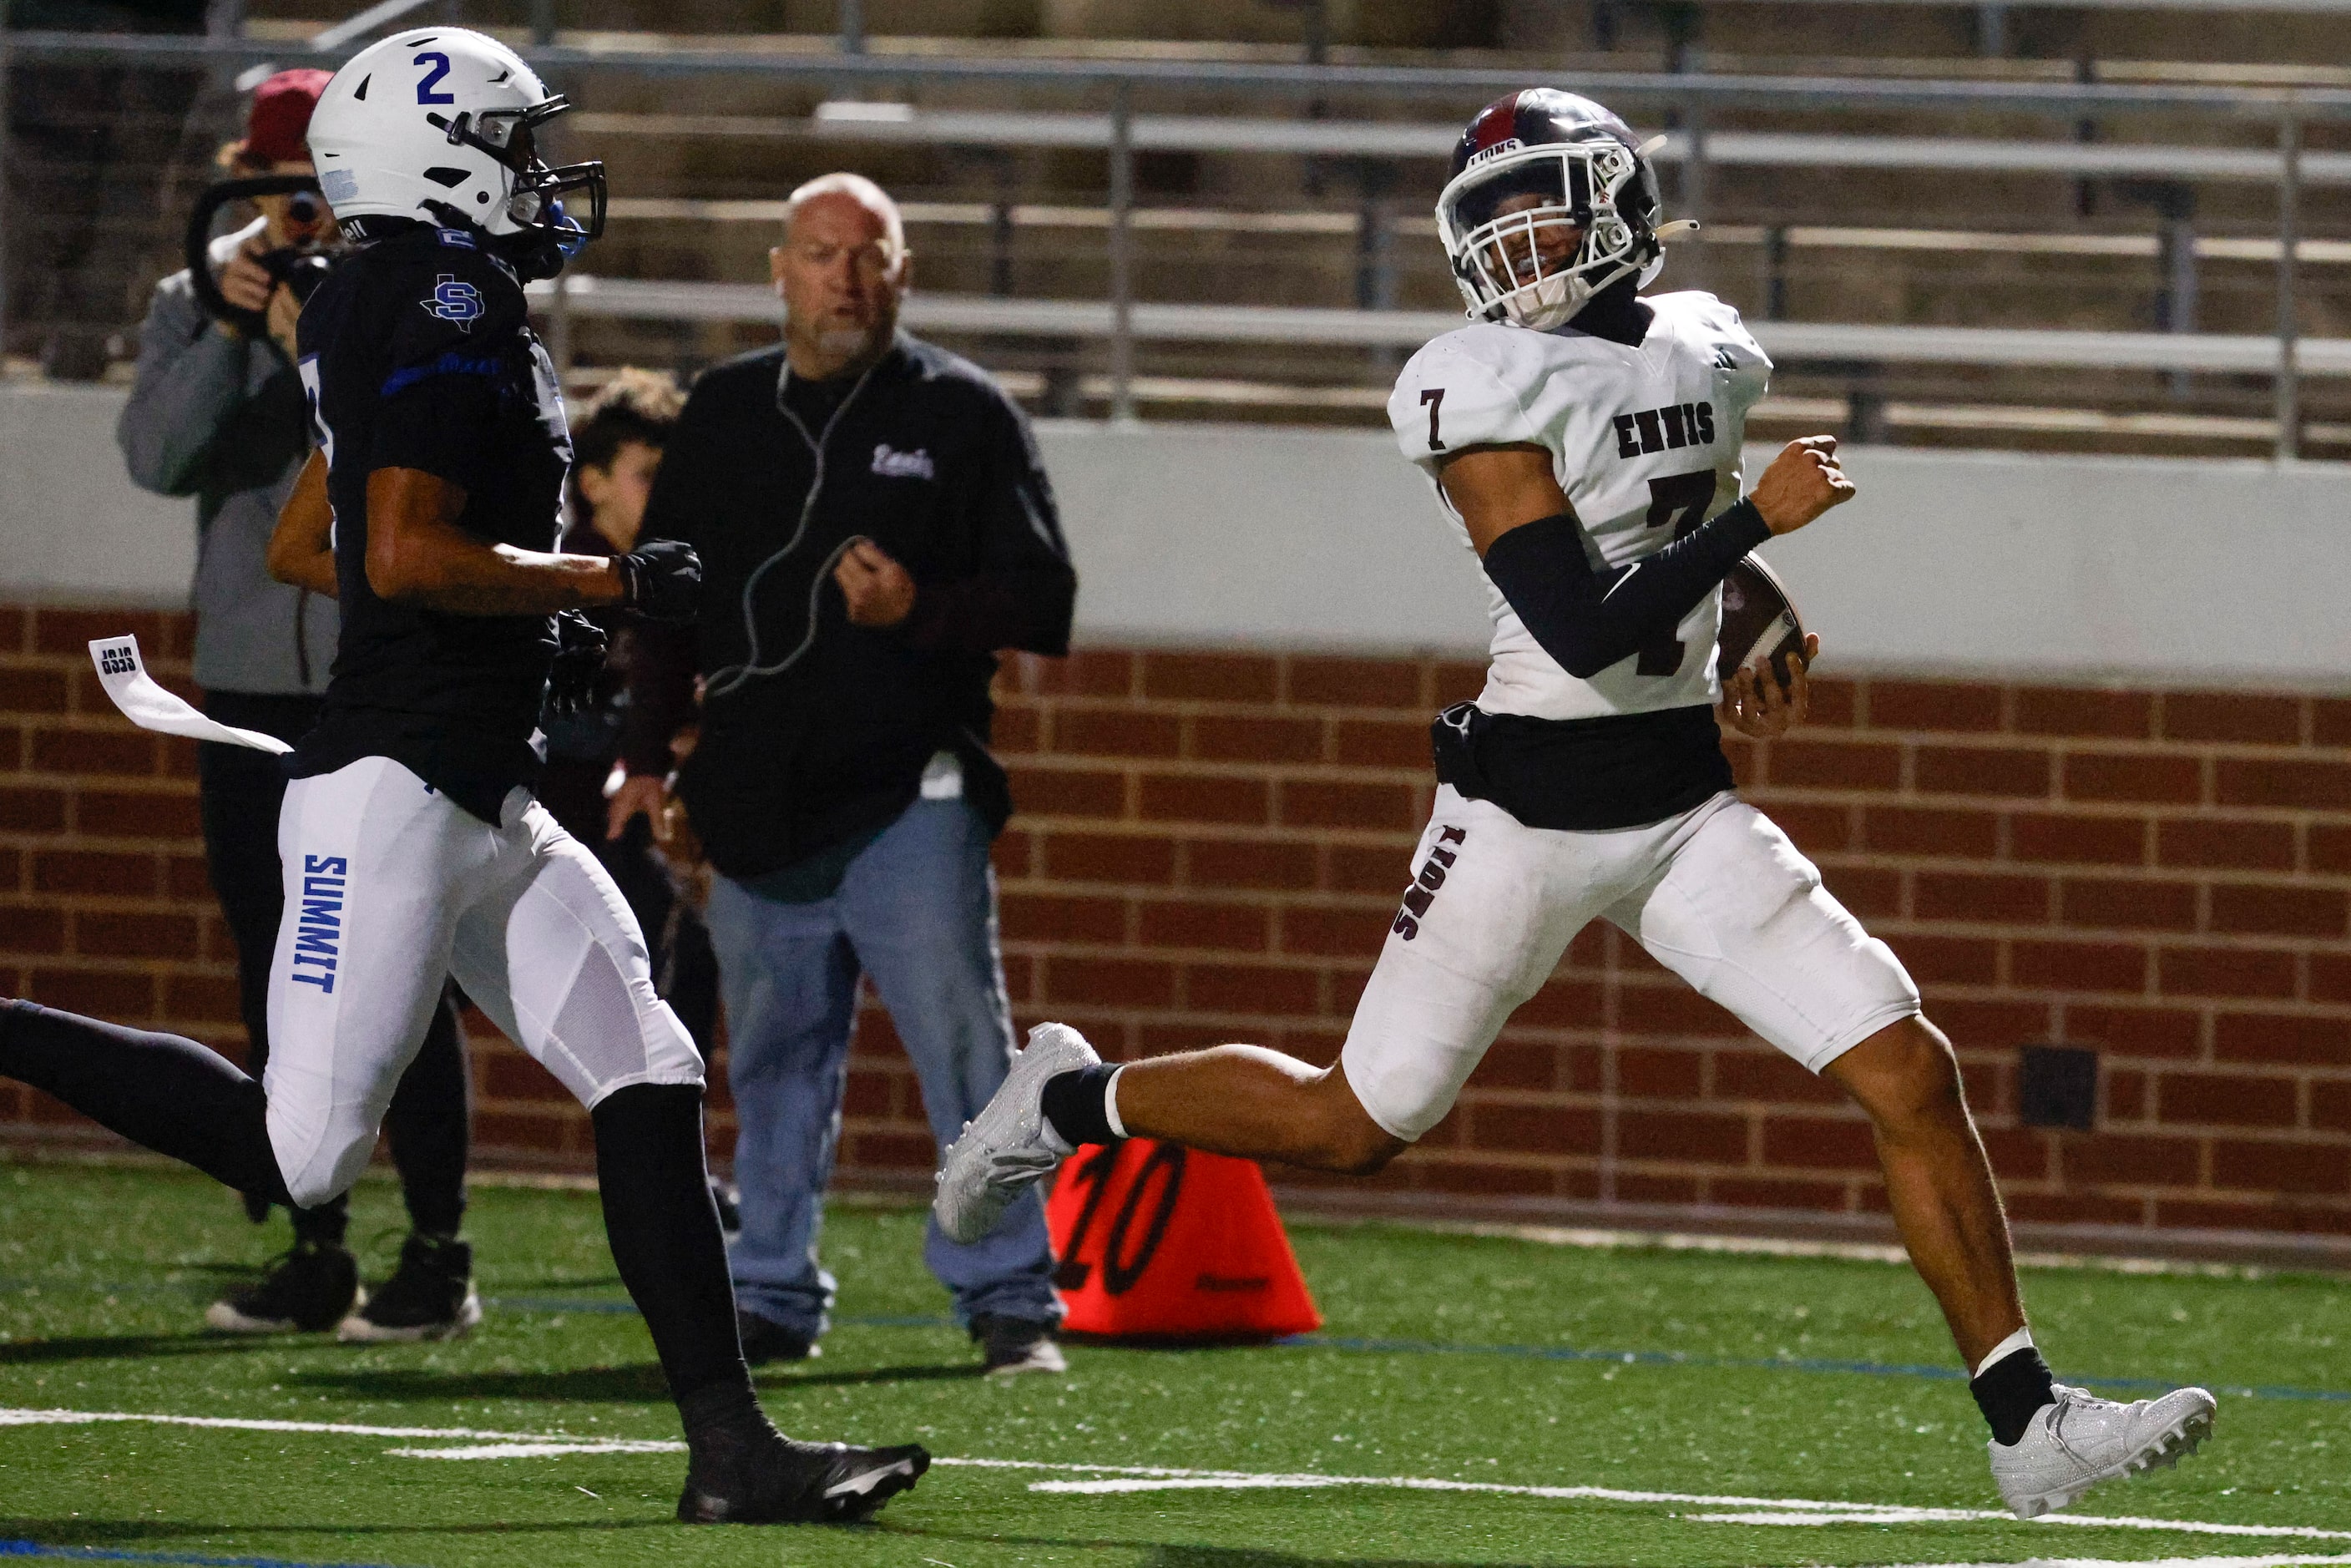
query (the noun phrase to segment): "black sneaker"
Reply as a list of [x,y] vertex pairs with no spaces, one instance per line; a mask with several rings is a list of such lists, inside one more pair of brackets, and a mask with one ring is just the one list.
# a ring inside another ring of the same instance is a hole
[[235,1333],[313,1333],[329,1329],[363,1302],[354,1255],[339,1244],[300,1241],[276,1261],[261,1281],[214,1301],[205,1312],[206,1323],[214,1330]]
[[754,1366],[772,1362],[810,1360],[821,1354],[820,1346],[801,1332],[739,1307],[737,1311],[738,1333],[746,1363]]
[[881,1448],[798,1442],[782,1437],[755,1406],[723,1420],[688,1427],[689,1472],[676,1517],[688,1523],[856,1523],[872,1516],[891,1498],[913,1487],[929,1466],[930,1455],[919,1444]]
[[471,1276],[472,1250],[465,1241],[413,1232],[404,1242],[396,1271],[372,1298],[340,1320],[337,1337],[350,1343],[437,1341],[462,1337],[481,1321],[484,1312]]
[[1008,1376],[1027,1373],[1065,1373],[1068,1365],[1054,1338],[1054,1325],[1050,1322],[989,1314],[977,1314],[969,1322],[970,1336],[983,1348],[985,1375]]

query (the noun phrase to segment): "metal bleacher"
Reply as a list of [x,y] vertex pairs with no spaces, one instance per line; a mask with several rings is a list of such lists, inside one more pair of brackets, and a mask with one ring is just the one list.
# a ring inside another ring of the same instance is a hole
[[[1700,241],[1677,249],[1667,282],[1713,288],[1741,308],[1782,369],[1761,416],[1895,439],[2300,455],[2351,455],[2351,325],[2338,309],[2351,238],[2351,75],[2325,57],[2227,68],[2208,58],[2053,61],[1974,48],[1896,59],[1841,47],[1791,71],[1763,57],[1799,16],[1845,41],[1856,16],[1983,11],[1982,0],[1691,0],[1711,32],[1677,63],[1740,69],[1625,70],[1635,52],[1530,55],[1308,47],[1306,62],[1259,47],[865,38],[850,6],[840,37],[560,31],[557,5],[541,0],[508,33],[575,101],[561,155],[601,155],[613,170],[612,231],[577,274],[540,291],[550,336],[573,379],[590,384],[618,362],[702,363],[773,335],[764,256],[790,184],[831,166],[870,172],[904,198],[919,269],[907,324],[976,356],[1040,408],[1072,414],[1373,421],[1401,357],[1460,319],[1427,214],[1460,122],[1508,88],[1552,82],[1597,96],[1667,139],[1657,154],[1671,211],[1703,222]],[[198,63],[217,72],[308,62],[319,25],[281,20],[211,39],[12,33],[14,60]],[[2351,12],[2350,0],[2095,0],[2171,18],[2173,42],[2202,16]],[[1997,0],[2001,29],[2044,0]],[[1748,16],[1775,17],[1770,36],[1740,33]]]
[[[1758,333],[1785,367],[1827,367],[1852,383],[1861,422],[1920,412],[1884,397],[1887,368],[2154,373],[2174,392],[2196,377],[2262,378],[2279,396],[2269,435],[2298,418],[2299,382],[2351,374],[2351,340],[2303,337],[2299,319],[2276,315],[2270,331],[2198,331],[2191,309],[2170,309],[2164,330],[1783,319],[1789,262],[1809,252],[2069,258],[2163,266],[2175,300],[2195,298],[2199,271],[2252,265],[2282,277],[2287,255],[2276,234],[2063,232],[1708,221],[1709,273],[1753,277]],[[602,115],[583,120],[580,131],[626,139],[692,138],[842,149],[850,162],[869,149],[1071,150],[1138,157],[1159,153],[1437,166],[1458,132],[1437,121],[1163,113],[934,108],[899,99],[827,99],[803,115]],[[2297,126],[2275,144],[2006,137],[1894,135],[1707,128],[1703,105],[1659,149],[1659,162],[1679,175],[1677,214],[1702,203],[1706,172],[1753,170],[1782,177],[1838,170],[2156,184],[2168,191],[2210,186],[2256,187],[2291,227],[2303,195],[2351,184],[2351,153],[2304,148]],[[1210,344],[1361,350],[1405,350],[1458,320],[1439,297],[1415,309],[1376,284],[1357,293],[1388,297],[1373,308],[1250,303],[1249,298],[1122,300],[1114,277],[1104,299],[949,292],[917,295],[908,319],[919,329],[975,340],[1109,343],[1111,411],[1134,406],[1118,365],[1140,345]],[[920,245],[943,229],[982,235],[1000,257],[1024,230],[1115,236],[1131,249],[1155,235],[1277,236],[1288,246],[1317,240],[1368,256],[1405,241],[1433,256],[1433,225],[1388,203],[1348,211],[937,202],[909,210]],[[758,286],[591,277],[567,286],[564,308],[580,317],[765,322],[774,306]],[[620,220],[764,225],[780,210],[757,202],[628,205],[615,209]],[[2241,444],[2259,423],[2240,413],[2197,415],[2176,408],[2156,421],[2126,412],[2112,426],[2119,434],[2198,433]],[[1854,94],[1911,108],[2015,109],[2014,94],[1906,85]],[[2351,262],[2351,246],[2295,236],[2294,274]],[[2220,94],[2193,106],[2244,117],[2285,95]],[[1202,379],[1202,403],[1223,410],[1244,401],[1227,376]],[[2174,106],[2158,94],[2106,94],[2142,114]],[[1609,85],[1663,96],[1687,85],[1652,80]],[[1323,398],[1317,407],[1376,408],[1377,397]],[[2079,434],[2076,412],[2060,409],[2043,425]],[[1823,96],[1823,83],[1773,83],[1766,90]],[[2298,434],[2331,443],[2340,427],[2325,422]],[[2028,105],[2044,112],[2073,97],[2062,89]],[[1278,381],[1258,401],[1279,411],[1286,393]],[[1158,377],[1159,396],[1173,395],[1175,378]],[[1990,429],[1979,411],[1957,424]],[[1730,98],[1755,84],[1719,84]]]

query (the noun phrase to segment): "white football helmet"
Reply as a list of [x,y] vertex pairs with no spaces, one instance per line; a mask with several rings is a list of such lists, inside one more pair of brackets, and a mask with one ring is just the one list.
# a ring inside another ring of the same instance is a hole
[[1662,268],[1662,242],[1696,224],[1660,224],[1658,187],[1646,152],[1620,119],[1593,100],[1555,89],[1529,89],[1497,99],[1470,122],[1454,153],[1451,176],[1436,206],[1440,238],[1471,318],[1549,330],[1572,319],[1598,291],[1628,276],[1646,287]]
[[[369,47],[343,65],[324,89],[309,123],[308,137],[325,198],[339,220],[381,215],[445,225],[458,218],[493,236],[530,236],[553,242],[548,248],[564,256],[602,232],[606,189],[600,162],[550,168],[536,155],[535,128],[571,107],[567,98],[549,94],[520,56],[491,37],[461,27],[410,29]],[[564,198],[586,211],[567,211]]]

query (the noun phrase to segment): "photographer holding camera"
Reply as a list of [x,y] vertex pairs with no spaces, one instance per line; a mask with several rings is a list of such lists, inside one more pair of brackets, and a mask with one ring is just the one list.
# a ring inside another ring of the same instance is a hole
[[[278,513],[310,452],[310,423],[293,346],[301,293],[286,279],[324,273],[319,256],[335,238],[333,221],[316,191],[279,190],[250,196],[261,216],[209,245],[209,278],[185,269],[159,282],[141,327],[135,383],[116,433],[132,480],[150,492],[195,497],[199,546],[193,597],[196,623],[193,672],[210,716],[295,742],[316,722],[338,638],[335,601],[273,580],[266,555]],[[465,1333],[479,1316],[467,1245],[459,1239],[469,1127],[466,1068],[454,1003],[445,995],[421,1052],[403,1078],[386,1121],[413,1228],[393,1277],[370,1300],[360,1291],[357,1261],[345,1245],[348,1200],[293,1213],[295,1245],[257,1285],[230,1292],[206,1312],[214,1329],[249,1333],[337,1330],[346,1341],[438,1338]],[[240,1010],[248,1035],[248,1071],[259,1077],[268,1054],[266,988],[283,904],[276,832],[285,780],[277,758],[230,745],[199,746],[202,820],[210,876],[237,954]],[[222,164],[234,180],[311,174],[305,134],[328,71],[290,69],[269,78],[255,91],[244,139],[223,148]],[[214,188],[199,224],[231,190]],[[259,1222],[267,1206],[248,1197],[247,1212]]]

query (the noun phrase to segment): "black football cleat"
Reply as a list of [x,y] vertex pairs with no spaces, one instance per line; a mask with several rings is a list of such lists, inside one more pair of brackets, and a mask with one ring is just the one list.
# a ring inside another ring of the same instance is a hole
[[259,1283],[231,1292],[207,1308],[206,1322],[216,1331],[241,1333],[314,1333],[330,1329],[362,1304],[356,1259],[340,1244],[301,1240],[278,1259]]
[[891,1498],[913,1487],[931,1463],[927,1450],[915,1445],[880,1448],[794,1441],[778,1434],[745,1389],[714,1394],[688,1421],[689,1472],[676,1515],[687,1523],[855,1523],[871,1517]]
[[382,1288],[339,1323],[338,1337],[346,1343],[387,1343],[439,1341],[463,1337],[480,1322],[484,1312],[472,1278],[470,1245],[459,1239],[413,1232],[405,1241],[397,1270]]

